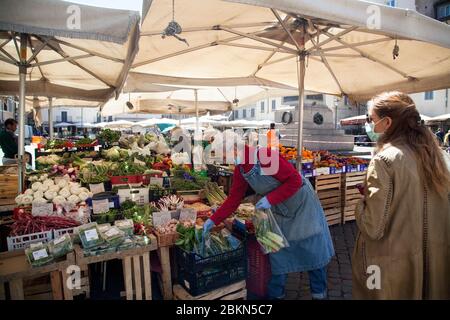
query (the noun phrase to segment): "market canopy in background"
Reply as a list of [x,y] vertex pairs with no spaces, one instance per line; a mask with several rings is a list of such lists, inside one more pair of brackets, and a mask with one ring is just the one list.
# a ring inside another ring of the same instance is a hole
[[[253,104],[260,100],[277,97],[297,94],[296,88],[291,88],[286,86],[282,89],[275,89],[256,86],[232,86],[228,87],[216,87],[182,88],[174,87],[173,90],[165,92],[155,92],[122,94],[118,100],[109,100],[101,109],[102,115],[107,116],[128,113],[176,114],[196,114],[196,102],[195,91],[197,91],[197,105],[199,114],[219,115],[232,110],[233,108]],[[127,105],[128,100],[132,103],[134,109],[130,109]]]
[[[141,79],[145,73],[153,79],[152,83],[182,85],[237,85],[254,84],[258,81],[270,81],[295,87],[299,84],[295,59],[300,55],[297,46],[301,36],[301,25],[307,22],[305,53],[307,60],[305,89],[335,95],[346,95],[355,101],[364,101],[381,91],[396,89],[411,93],[450,87],[450,26],[422,15],[414,11],[378,5],[366,1],[252,0],[219,1],[185,0],[175,1],[175,21],[180,24],[183,31],[178,37],[185,39],[189,45],[171,36],[161,37],[161,33],[172,19],[172,1],[153,0],[143,22],[139,50],[130,73],[132,81],[138,72]],[[367,25],[370,17],[368,10],[371,6],[378,8],[381,17],[379,30],[369,29]],[[393,50],[397,43],[399,49],[397,58],[393,59]],[[139,83],[131,82],[138,89]],[[284,29],[290,30],[291,38]]]
[[442,115],[430,118],[427,120],[426,121],[427,124],[432,124],[441,122],[445,122],[450,121],[450,114],[445,114],[443,115]]
[[[19,33],[27,35],[27,59],[26,95],[88,100],[100,103],[119,93],[123,85],[131,63],[137,51],[137,43],[139,36],[139,12],[94,7],[56,0],[3,0],[1,4],[0,17],[0,94],[9,95],[18,95],[19,90],[18,63],[18,49],[20,45]],[[72,11],[67,9],[72,5],[78,6],[80,15],[81,27],[72,26],[70,16]]]
[[137,124],[134,122],[123,120],[119,120],[117,121],[107,122],[102,124],[102,128],[119,129],[125,129],[130,128],[135,125]]
[[[364,125],[366,121],[366,115],[361,115],[357,116],[346,118],[340,120],[340,124],[343,126],[354,125]],[[427,121],[431,119],[431,117],[421,114],[421,119],[427,122]]]
[[174,119],[162,118],[150,118],[152,119],[148,119],[141,121],[137,122],[133,125],[138,125],[144,127],[150,127],[156,125],[162,125],[166,124],[170,125],[174,125],[178,124],[179,121]]

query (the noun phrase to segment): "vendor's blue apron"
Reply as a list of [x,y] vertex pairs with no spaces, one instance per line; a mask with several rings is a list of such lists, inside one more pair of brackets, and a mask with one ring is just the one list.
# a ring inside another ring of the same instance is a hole
[[[334,254],[334,250],[327,222],[319,200],[308,179],[302,176],[302,186],[295,194],[283,202],[272,206],[271,210],[280,228],[289,243],[289,247],[283,249],[276,253],[270,254],[271,268],[274,275],[314,270],[326,266],[330,261]],[[280,186],[281,184],[278,180],[271,176],[262,174],[260,162],[257,160],[253,168],[246,174],[240,165],[241,174],[257,194],[264,196]]]

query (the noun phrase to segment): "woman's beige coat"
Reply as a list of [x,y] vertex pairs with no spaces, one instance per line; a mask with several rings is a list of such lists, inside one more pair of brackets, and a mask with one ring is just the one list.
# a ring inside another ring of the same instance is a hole
[[450,194],[440,197],[421,183],[415,158],[409,149],[405,147],[388,145],[373,158],[370,164],[366,181],[365,195],[356,208],[356,220],[359,230],[352,260],[353,272],[353,299],[450,299]]

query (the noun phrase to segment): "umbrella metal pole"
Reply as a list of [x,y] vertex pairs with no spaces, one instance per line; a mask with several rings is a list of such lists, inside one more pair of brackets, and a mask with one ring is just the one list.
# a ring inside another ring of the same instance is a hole
[[25,170],[24,165],[24,157],[25,135],[25,93],[26,77],[27,67],[26,63],[27,49],[27,34],[20,34],[20,50],[19,81],[19,102],[18,123],[19,127],[18,148],[18,187],[19,193],[23,193],[24,177]]
[[196,89],[194,90],[195,100],[195,105],[196,121],[196,128],[195,133],[198,134],[199,132],[199,121],[198,104],[198,90]]
[[49,138],[52,139],[53,139],[54,134],[53,121],[53,116],[52,101],[52,97],[48,97],[48,106],[49,104],[48,113],[48,118],[49,134]]
[[299,97],[298,110],[298,128],[297,151],[297,170],[301,170],[302,153],[303,147],[303,130],[304,108],[304,91],[305,69],[305,55],[299,54],[297,62],[298,84]]

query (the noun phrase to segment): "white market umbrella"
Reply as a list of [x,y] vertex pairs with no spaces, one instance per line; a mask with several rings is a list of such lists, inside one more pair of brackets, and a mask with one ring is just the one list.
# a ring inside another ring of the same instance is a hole
[[103,128],[108,128],[112,129],[114,128],[119,129],[123,129],[130,128],[135,125],[137,124],[134,122],[123,120],[117,120],[119,121],[106,122],[103,126]]
[[[354,101],[364,101],[376,94],[389,89],[401,90],[409,93],[450,87],[450,58],[450,26],[412,11],[380,5],[364,1],[257,0],[208,1],[196,0],[177,0],[173,9],[171,1],[153,0],[143,21],[139,50],[128,79],[139,78],[140,82],[167,85],[200,86],[248,85],[268,81],[299,88],[298,150],[302,148],[304,90],[337,95],[346,95]],[[185,40],[188,44],[174,37],[166,27],[173,19],[183,31],[174,35]],[[382,18],[378,21],[369,19],[368,8],[376,11]]]
[[425,122],[428,124],[439,122],[445,122],[450,120],[450,114],[445,114],[443,115],[442,115],[430,118]]
[[18,150],[19,168],[19,191],[22,191],[24,144],[25,95],[90,100],[104,102],[120,92],[133,59],[137,51],[137,42],[139,38],[139,12],[101,8],[56,0],[2,0],[0,14],[0,94],[19,96],[19,146]]
[[62,122],[60,123],[56,123],[58,124],[53,125],[53,127],[58,128],[69,127],[74,126],[76,125],[72,123]]
[[150,127],[159,124],[171,124],[175,125],[179,122],[177,120],[165,118],[150,118],[152,119],[147,119],[142,121],[136,122],[135,125],[138,125],[144,127]]

